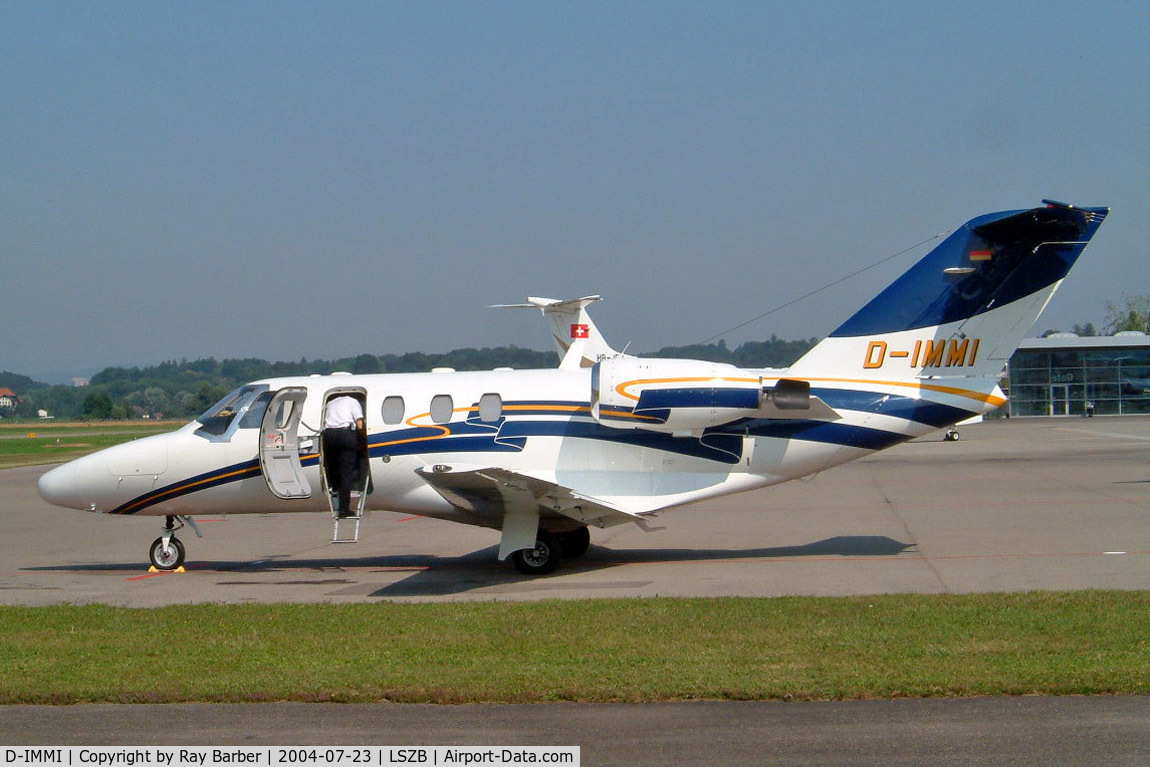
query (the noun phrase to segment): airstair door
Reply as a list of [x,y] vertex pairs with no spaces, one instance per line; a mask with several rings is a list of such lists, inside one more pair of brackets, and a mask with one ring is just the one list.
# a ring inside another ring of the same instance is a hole
[[306,387],[287,387],[276,392],[266,410],[261,427],[259,456],[263,475],[272,493],[282,499],[298,499],[311,497],[311,487],[302,470],[299,446],[298,429],[307,393]]

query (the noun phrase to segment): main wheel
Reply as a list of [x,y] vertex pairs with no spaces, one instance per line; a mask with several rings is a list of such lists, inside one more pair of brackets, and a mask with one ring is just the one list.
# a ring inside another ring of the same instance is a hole
[[588,527],[584,526],[574,530],[558,534],[563,558],[568,559],[574,559],[583,556],[588,550],[590,543],[590,535]]
[[536,544],[533,549],[523,549],[512,553],[511,558],[514,565],[523,575],[544,575],[553,572],[559,564],[561,557],[561,544],[555,535],[545,531],[540,531],[537,536]]
[[163,537],[159,537],[152,543],[149,553],[151,563],[158,570],[174,570],[180,567],[185,559],[185,548],[181,541],[173,535],[169,540],[168,551],[164,552]]

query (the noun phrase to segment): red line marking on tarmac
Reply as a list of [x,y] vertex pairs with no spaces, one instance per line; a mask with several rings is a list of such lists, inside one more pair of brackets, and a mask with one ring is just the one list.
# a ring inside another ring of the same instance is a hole
[[[420,572],[430,570],[432,566],[408,565],[401,566],[376,566],[321,568],[320,571],[359,572]],[[163,576],[179,574],[175,571],[155,571],[125,578],[126,581],[138,581]],[[281,570],[313,571],[312,567],[292,568],[289,563],[282,563]],[[250,564],[265,564],[261,560]],[[184,572],[191,572],[186,568]],[[210,572],[209,568],[203,572]]]
[[192,568],[185,567],[181,570],[162,570],[150,571],[141,575],[133,576],[124,579],[127,581],[137,581],[161,576],[178,574],[190,572]]
[[406,522],[416,520],[422,518],[418,515],[413,515],[403,518],[399,519],[398,522]]
[[127,581],[135,581],[173,574],[172,571],[159,571],[152,573],[147,573],[142,575],[126,578]]

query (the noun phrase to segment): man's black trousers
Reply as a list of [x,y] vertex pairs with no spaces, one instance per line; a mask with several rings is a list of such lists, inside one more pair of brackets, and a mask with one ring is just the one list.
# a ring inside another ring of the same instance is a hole
[[328,479],[338,492],[338,512],[350,512],[350,494],[355,478],[359,453],[357,432],[351,428],[330,428],[323,431],[323,448],[324,462],[328,472]]

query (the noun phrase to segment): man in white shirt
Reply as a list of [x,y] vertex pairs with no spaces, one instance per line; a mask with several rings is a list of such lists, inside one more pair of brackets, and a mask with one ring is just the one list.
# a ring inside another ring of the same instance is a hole
[[361,434],[365,434],[365,422],[362,404],[357,398],[349,395],[340,395],[328,402],[326,407],[323,434],[323,454],[325,466],[329,468],[327,476],[338,494],[337,515],[342,518],[354,514],[350,508],[350,494],[354,482],[359,454],[359,439]]

